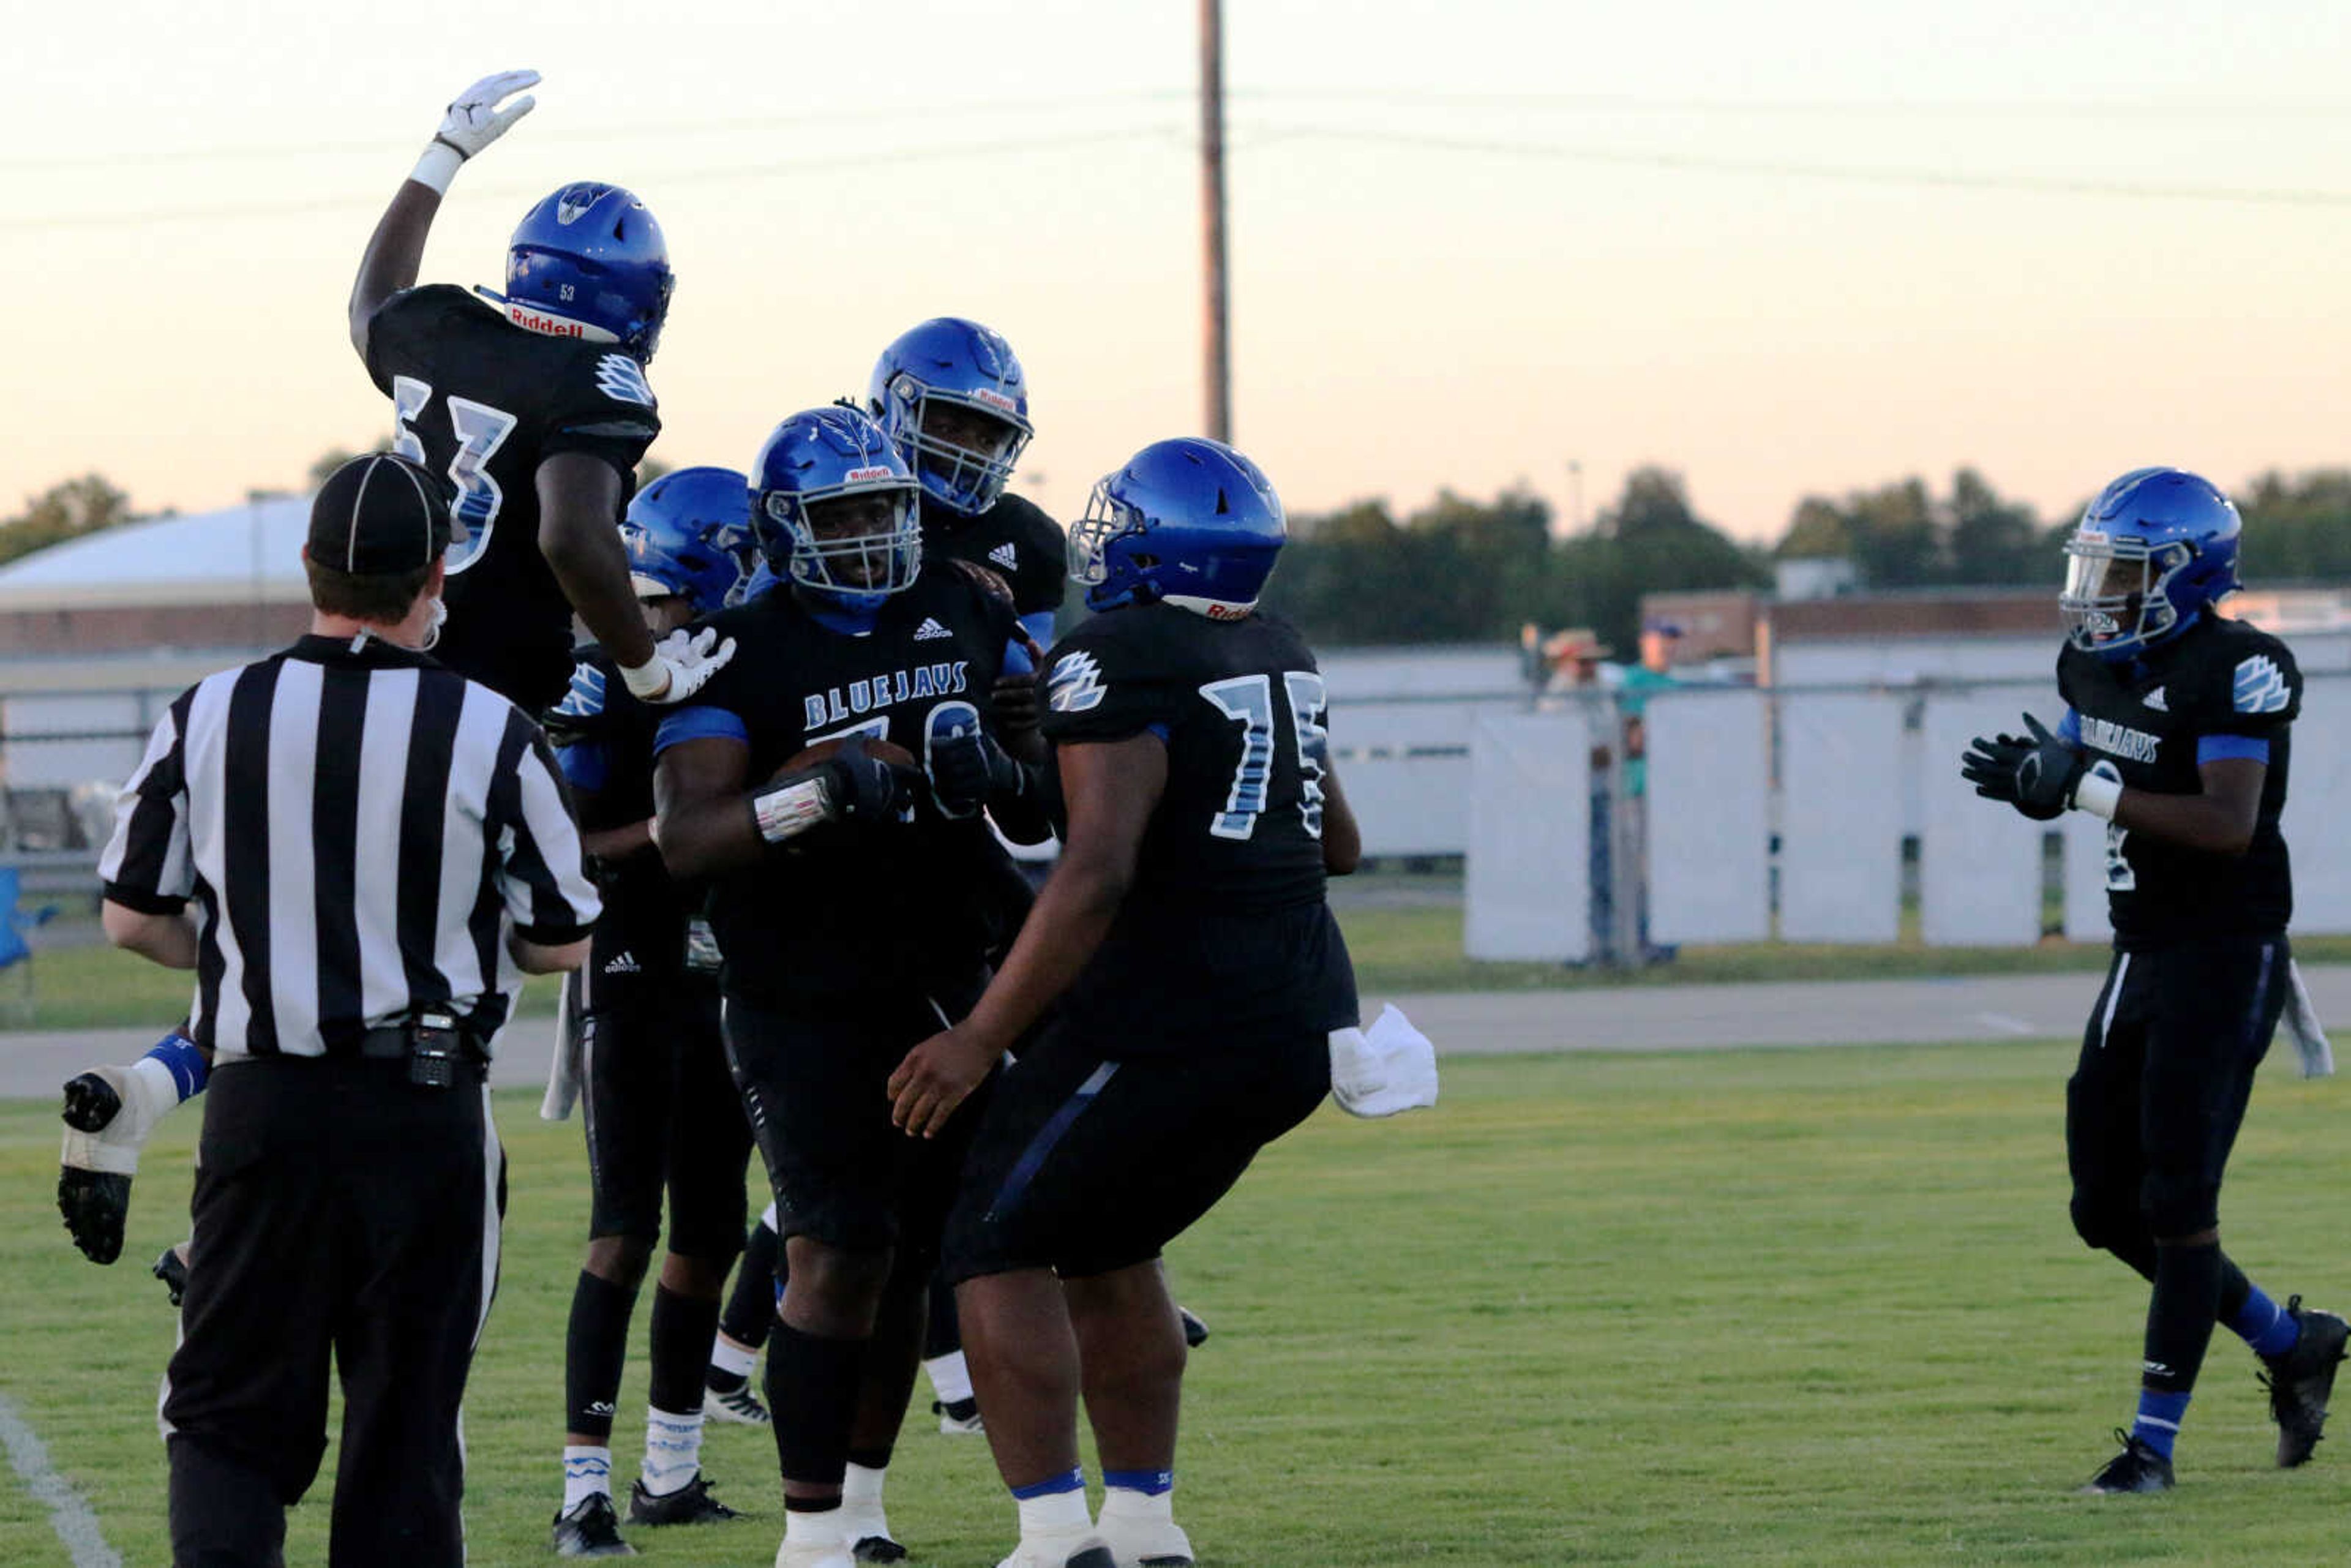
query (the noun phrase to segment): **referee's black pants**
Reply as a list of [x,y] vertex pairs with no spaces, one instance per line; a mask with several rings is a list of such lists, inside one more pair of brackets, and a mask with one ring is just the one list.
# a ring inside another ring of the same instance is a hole
[[170,1515],[176,1568],[272,1568],[281,1561],[285,1509],[304,1495],[323,1457],[330,1351],[344,1394],[344,1416],[331,1522],[331,1568],[455,1568],[463,1563],[461,1403],[473,1350],[496,1286],[505,1166],[478,1081],[438,1090],[410,1085],[402,1061],[274,1057],[223,1066],[207,1091],[181,1347],[171,1361],[163,1413],[171,1462]]

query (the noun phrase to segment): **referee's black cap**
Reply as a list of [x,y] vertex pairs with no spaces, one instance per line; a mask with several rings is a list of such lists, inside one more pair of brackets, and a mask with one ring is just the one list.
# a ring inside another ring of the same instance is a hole
[[322,567],[353,575],[394,576],[422,570],[438,559],[452,539],[450,513],[439,479],[420,465],[394,454],[374,453],[347,461],[328,478],[314,498],[308,538],[308,558]]

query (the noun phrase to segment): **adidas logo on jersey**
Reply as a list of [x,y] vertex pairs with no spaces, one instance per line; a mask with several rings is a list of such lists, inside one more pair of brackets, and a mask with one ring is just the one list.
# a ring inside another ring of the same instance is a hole
[[1014,545],[1008,541],[993,548],[988,553],[987,559],[992,562],[1008,570],[1018,570],[1018,555]]
[[2235,670],[2232,703],[2237,712],[2247,714],[2278,713],[2289,706],[2292,695],[2282,671],[2269,656],[2257,654],[2241,662]]
[[934,617],[926,617],[911,636],[913,641],[948,639],[953,634]]
[[2144,695],[2143,706],[2149,709],[2161,712],[2168,712],[2168,700],[2165,688],[2160,686]]
[[601,972],[607,975],[632,975],[641,973],[640,967],[632,952],[625,950],[607,962]]
[[1071,713],[1086,712],[1101,704],[1107,688],[1102,684],[1099,667],[1091,653],[1078,652],[1067,654],[1055,664],[1049,679],[1049,706],[1056,712]]

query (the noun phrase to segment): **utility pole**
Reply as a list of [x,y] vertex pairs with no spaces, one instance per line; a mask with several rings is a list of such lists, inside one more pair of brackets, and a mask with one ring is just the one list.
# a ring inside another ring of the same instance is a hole
[[1224,160],[1224,131],[1220,0],[1199,0],[1201,90],[1201,134],[1205,292],[1204,311],[1206,434],[1219,441],[1230,443],[1231,430]]

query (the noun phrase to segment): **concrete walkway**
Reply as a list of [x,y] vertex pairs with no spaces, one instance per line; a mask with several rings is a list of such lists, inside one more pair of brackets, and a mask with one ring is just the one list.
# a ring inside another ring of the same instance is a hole
[[[1970,1041],[2078,1036],[2101,982],[2097,974],[2084,973],[1925,979],[1635,987],[1365,997],[1367,1012],[1393,1000],[1447,1053],[1468,1054],[1617,1050],[1658,1051]],[[156,1030],[96,1030],[0,1035],[0,1098],[50,1096],[64,1080],[92,1063],[128,1061],[154,1041]],[[502,1040],[492,1081],[499,1086],[543,1085],[554,1042],[554,1019],[530,1017],[512,1025]],[[2304,970],[2319,1014],[2351,1051],[2351,964]]]

